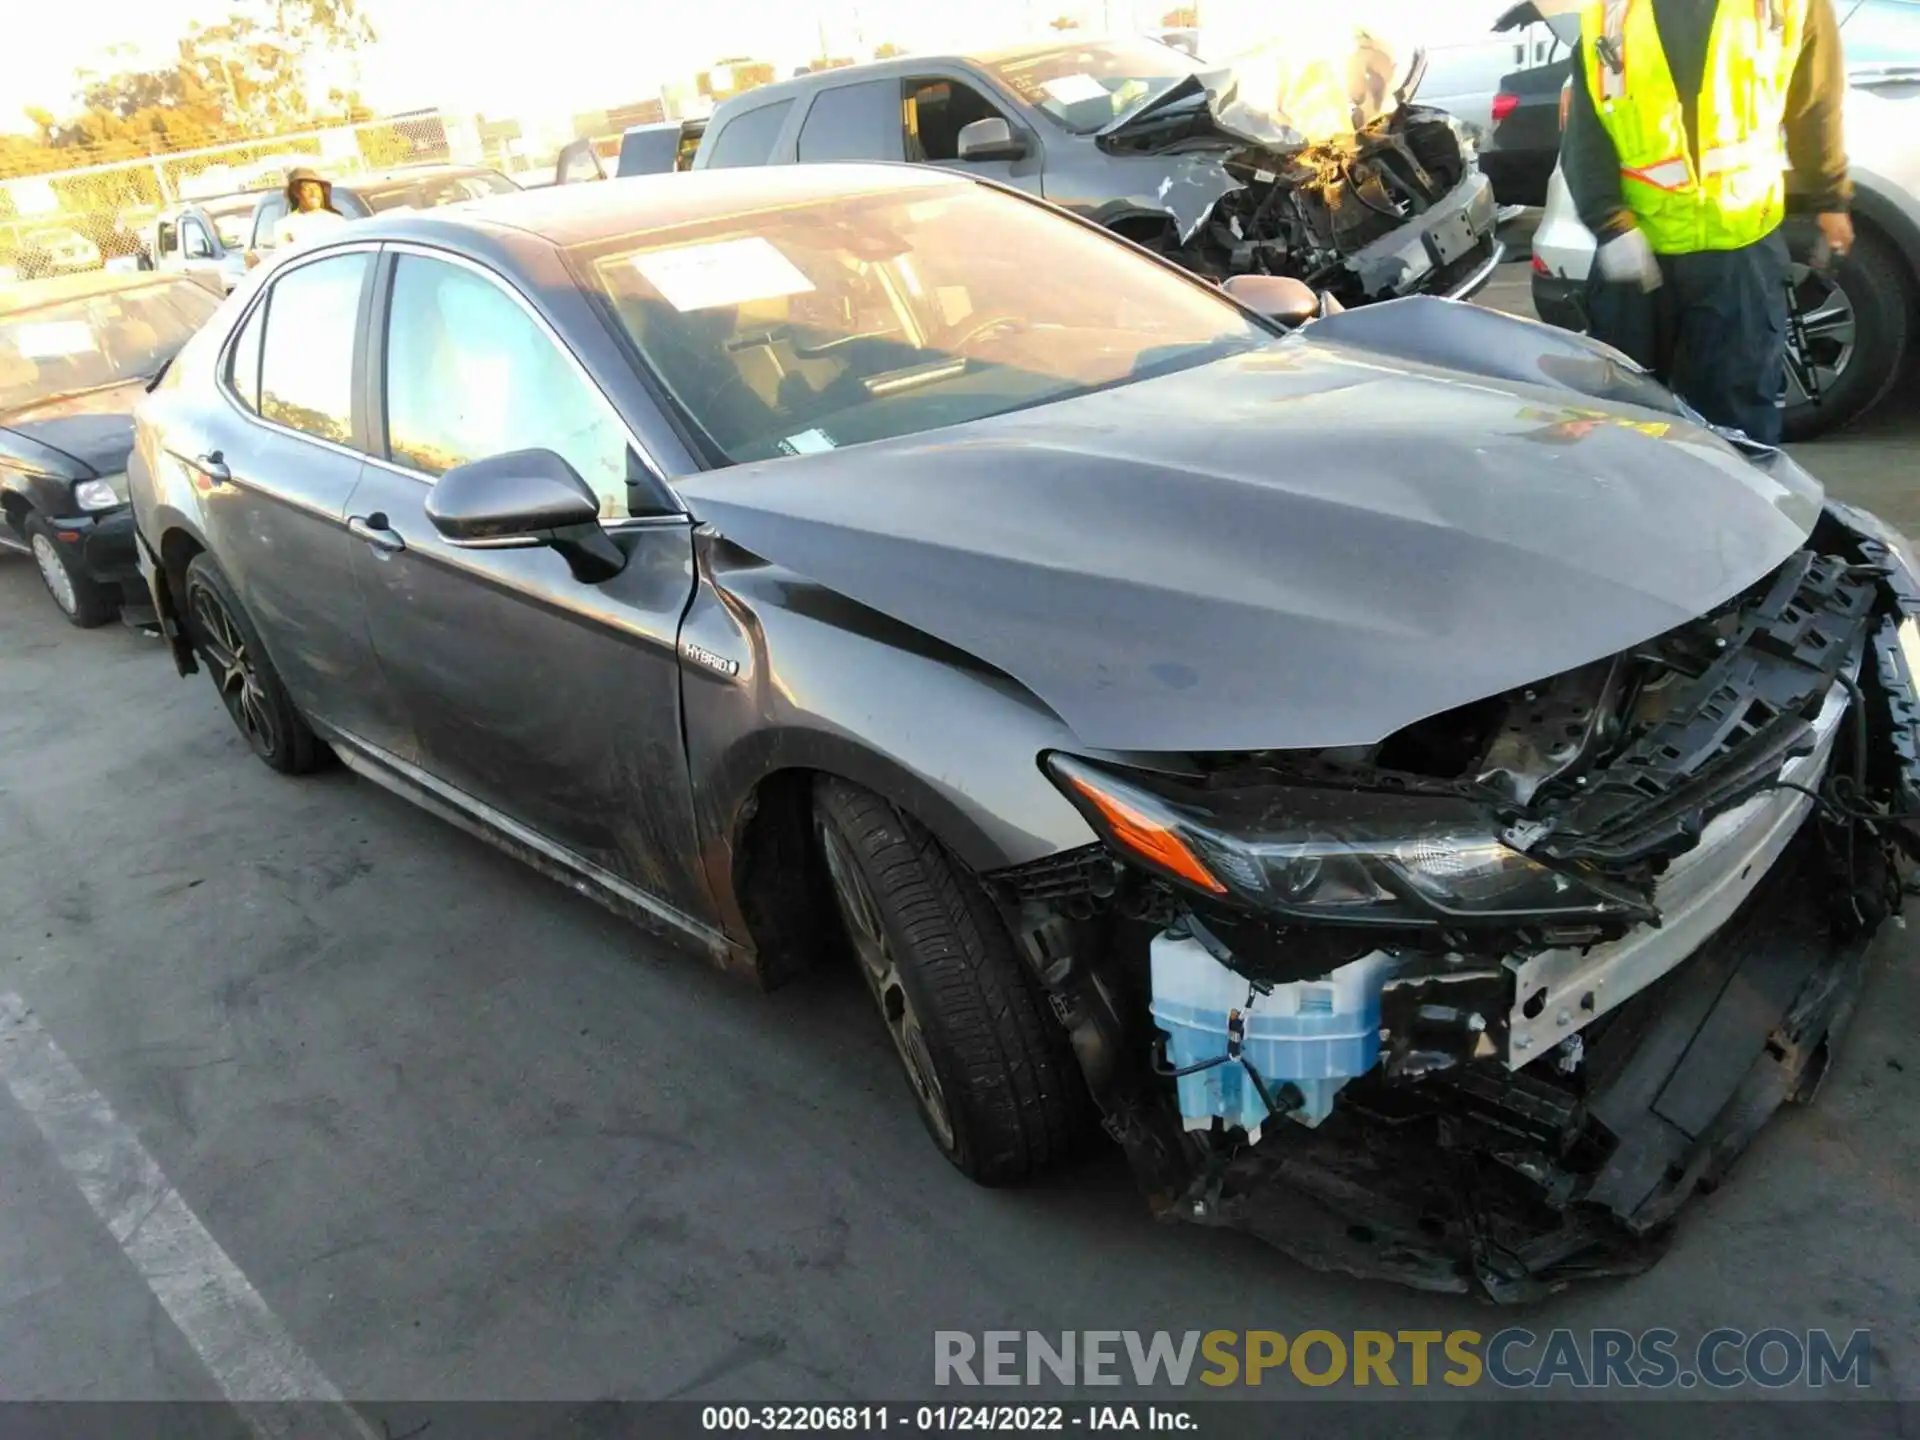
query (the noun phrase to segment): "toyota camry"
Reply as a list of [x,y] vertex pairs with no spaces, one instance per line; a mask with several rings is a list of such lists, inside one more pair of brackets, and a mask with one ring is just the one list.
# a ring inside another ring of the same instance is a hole
[[1342,313],[1278,276],[1211,283],[1028,196],[935,170],[824,165],[618,180],[363,221],[254,273],[142,404],[130,477],[144,571],[181,673],[203,672],[254,754],[291,776],[331,757],[765,986],[843,958],[863,975],[934,1145],[981,1183],[1027,1178],[1098,1127],[1123,1149],[1156,1214],[1252,1231],[1317,1265],[1507,1300],[1652,1262],[1687,1196],[1716,1181],[1770,1113],[1813,1092],[1861,984],[1866,942],[1898,907],[1915,830],[1920,587],[1906,542],[1869,515],[1834,504],[1788,455],[1713,429],[1619,354],[1588,339],[1450,301],[1415,297]]

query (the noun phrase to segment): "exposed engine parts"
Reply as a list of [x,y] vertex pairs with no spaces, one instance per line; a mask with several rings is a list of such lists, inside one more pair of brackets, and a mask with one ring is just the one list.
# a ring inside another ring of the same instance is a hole
[[1720,1173],[1773,1109],[1810,1089],[1849,1010],[1866,938],[1900,904],[1900,865],[1919,850],[1920,709],[1909,659],[1920,654],[1920,593],[1886,549],[1829,517],[1806,549],[1715,611],[1631,650],[1415,725],[1364,751],[1172,757],[1165,772],[1104,772],[1055,761],[1055,775],[1094,798],[1084,807],[1106,842],[992,876],[1090,1069],[1099,1101],[1163,1214],[1254,1230],[1314,1264],[1509,1301],[1650,1263],[1685,1196]]

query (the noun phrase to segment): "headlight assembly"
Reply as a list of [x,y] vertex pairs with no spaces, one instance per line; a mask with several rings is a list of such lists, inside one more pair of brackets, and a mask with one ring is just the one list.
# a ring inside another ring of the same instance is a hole
[[1326,923],[1411,928],[1498,926],[1583,919],[1644,920],[1653,915],[1644,897],[1600,878],[1547,866],[1500,842],[1491,811],[1466,800],[1288,785],[1218,788],[1130,777],[1054,751],[1044,760],[1045,770],[1106,842],[1126,858],[1201,896],[1261,912]]
[[126,503],[125,476],[123,474],[99,479],[74,482],[73,493],[74,504],[87,511],[102,511],[112,509]]

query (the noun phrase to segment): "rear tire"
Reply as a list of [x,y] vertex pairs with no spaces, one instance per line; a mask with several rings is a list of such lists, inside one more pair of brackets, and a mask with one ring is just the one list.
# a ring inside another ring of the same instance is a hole
[[1849,255],[1839,260],[1827,276],[1806,268],[1813,241],[1812,233],[1795,223],[1789,231],[1796,305],[1808,330],[1809,361],[1819,369],[1820,405],[1808,403],[1790,354],[1783,434],[1788,441],[1802,440],[1846,426],[1873,410],[1901,375],[1911,336],[1913,299],[1907,268],[1893,248],[1871,231],[1861,230]]
[[1068,1042],[1037,984],[1016,956],[1012,938],[979,884],[923,828],[869,791],[825,776],[815,787],[816,827],[834,894],[861,972],[880,1009],[929,1133],[952,1164],[977,1182],[992,1186],[1024,1180],[1070,1150],[1085,1130],[1089,1101]]
[[195,555],[186,569],[184,608],[186,629],[201,668],[209,674],[233,722],[256,755],[273,770],[288,775],[306,774],[320,767],[326,750],[293,704],[256,631],[228,582],[208,553]]
[[107,623],[118,613],[119,605],[116,592],[96,581],[78,565],[71,554],[57,539],[53,528],[43,516],[29,512],[22,527],[30,552],[50,597],[71,624],[82,629],[96,628]]

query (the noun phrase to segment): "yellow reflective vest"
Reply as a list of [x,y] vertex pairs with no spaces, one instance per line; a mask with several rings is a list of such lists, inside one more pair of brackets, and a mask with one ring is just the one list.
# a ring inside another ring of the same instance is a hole
[[1783,128],[1788,90],[1801,49],[1808,0],[1719,0],[1696,111],[1698,164],[1690,148],[1679,95],[1659,35],[1652,0],[1595,0],[1583,10],[1581,54],[1597,116],[1619,155],[1622,196],[1656,253],[1675,254],[1741,248],[1772,233],[1784,216],[1786,157]]

